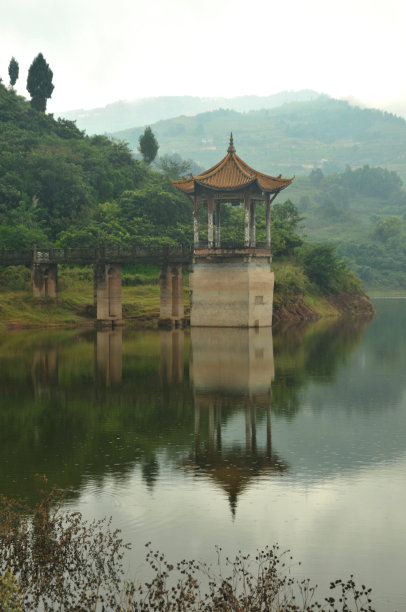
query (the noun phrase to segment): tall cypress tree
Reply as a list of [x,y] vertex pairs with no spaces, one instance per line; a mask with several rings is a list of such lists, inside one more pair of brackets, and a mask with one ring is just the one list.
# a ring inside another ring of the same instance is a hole
[[8,71],[9,76],[10,80],[10,87],[14,87],[19,75],[19,65],[17,61],[16,61],[14,57],[12,57],[9,64]]
[[150,127],[149,126],[145,128],[144,134],[139,137],[139,149],[142,155],[145,162],[149,164],[154,160],[157,154],[159,147],[157,140]]
[[51,97],[54,87],[52,83],[53,73],[43,56],[41,52],[33,61],[29,69],[27,81],[27,89],[31,96],[31,106],[37,110],[43,112],[46,110],[47,99]]

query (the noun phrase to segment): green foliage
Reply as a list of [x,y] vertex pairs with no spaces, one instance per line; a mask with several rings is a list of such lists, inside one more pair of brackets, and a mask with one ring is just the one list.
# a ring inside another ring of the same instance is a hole
[[374,229],[372,233],[372,238],[376,239],[386,244],[390,239],[394,239],[400,237],[402,233],[403,229],[403,223],[402,219],[397,216],[391,215],[377,221],[375,225]]
[[345,262],[337,255],[335,246],[330,244],[306,244],[296,251],[299,261],[303,264],[304,270],[311,282],[316,284],[323,293],[329,293],[341,291],[341,283],[345,266]]
[[14,87],[19,75],[19,65],[17,61],[16,61],[14,57],[12,57],[9,64],[8,71],[9,76],[10,80],[10,87]]
[[27,89],[31,96],[31,106],[35,109],[44,113],[46,109],[47,99],[51,97],[55,86],[52,84],[53,73],[43,56],[40,52],[33,61],[28,72],[27,85]]
[[17,581],[15,577],[11,571],[8,568],[3,575],[0,575],[0,609],[4,612],[22,612],[20,597]]
[[148,164],[153,162],[157,154],[159,147],[157,140],[150,127],[148,125],[145,129],[143,134],[139,138],[139,149],[142,155],[144,161]]
[[303,243],[303,238],[297,232],[303,219],[295,205],[289,199],[283,203],[274,205],[272,211],[272,252],[276,257],[293,253],[294,249]]

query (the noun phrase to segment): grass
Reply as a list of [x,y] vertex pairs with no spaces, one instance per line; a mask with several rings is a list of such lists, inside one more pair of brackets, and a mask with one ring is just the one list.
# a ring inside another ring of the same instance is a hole
[[[94,325],[95,311],[93,289],[93,274],[91,268],[70,268],[61,266],[58,282],[58,300],[33,298],[30,290],[29,277],[26,272],[0,277],[0,322],[10,328],[17,327],[67,326]],[[158,325],[160,304],[160,294],[158,272],[156,268],[145,266],[139,269],[134,266],[128,270],[124,269],[123,274],[122,294],[123,316],[129,326],[144,328],[154,328]],[[275,288],[274,303],[279,309],[304,297],[305,303],[320,316],[327,317],[337,316],[341,313],[311,284],[300,266],[290,259],[284,261],[274,262],[272,266],[275,276]],[[188,282],[187,272],[184,279],[184,294],[185,316],[190,313]],[[377,292],[372,295],[382,295]]]

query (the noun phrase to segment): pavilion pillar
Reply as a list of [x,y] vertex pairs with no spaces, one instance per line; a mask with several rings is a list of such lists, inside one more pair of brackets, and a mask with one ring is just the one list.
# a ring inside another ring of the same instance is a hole
[[270,204],[271,204],[270,200],[270,196],[269,192],[266,192],[265,196],[266,216],[266,247],[269,248],[271,247],[271,225]]
[[212,197],[209,197],[208,202],[208,248],[213,248],[213,216],[214,202]]
[[250,234],[250,203],[249,196],[245,193],[244,200],[244,246],[247,247],[249,246]]
[[255,201],[251,201],[250,206],[250,246],[255,248],[256,244],[256,203]]
[[57,298],[57,264],[50,264],[34,263],[31,270],[31,281],[33,297],[38,298]]
[[197,248],[199,247],[199,235],[198,214],[198,202],[196,198],[196,196],[194,200],[193,217],[194,239],[194,247]]
[[215,242],[215,246],[216,248],[220,248],[221,244],[221,239],[220,220],[221,222],[220,213],[220,202],[216,202],[216,225]]

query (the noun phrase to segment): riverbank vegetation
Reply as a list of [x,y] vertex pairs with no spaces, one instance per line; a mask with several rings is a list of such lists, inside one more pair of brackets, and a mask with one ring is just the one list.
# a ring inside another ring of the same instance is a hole
[[295,579],[293,559],[288,552],[281,552],[278,546],[266,547],[253,555],[240,553],[233,560],[223,556],[218,548],[218,566],[213,566],[194,560],[183,560],[173,564],[160,552],[154,551],[150,545],[146,544],[146,561],[149,568],[147,578],[127,577],[123,558],[131,544],[123,542],[119,530],[113,529],[111,520],[86,522],[79,512],[70,512],[63,509],[63,493],[48,486],[44,477],[45,488],[39,501],[33,508],[0,495],[0,605],[2,610],[9,612],[22,612],[42,609],[46,611],[66,610],[126,612],[173,611],[186,610],[235,612],[343,610],[373,611],[370,587],[356,585],[352,576],[347,580],[338,579],[330,583],[330,595],[317,602],[317,589],[309,580]]
[[[159,170],[133,158],[126,144],[101,136],[88,136],[79,130],[73,122],[54,118],[36,110],[24,99],[0,83],[0,117],[2,128],[0,135],[0,248],[11,249],[40,247],[92,247],[98,245],[134,245],[154,246],[192,243],[192,204],[188,198],[174,188],[169,179],[187,167],[183,161],[159,165]],[[325,243],[308,244],[302,234],[303,217],[296,205],[289,200],[273,205],[272,222],[272,247],[276,276],[275,316],[289,305],[299,302],[308,304],[295,310],[301,316],[343,312],[341,306],[324,306],[331,296],[343,293],[358,296],[365,303],[360,282],[349,269],[334,247]],[[23,268],[0,269],[0,320],[33,325],[44,323],[59,324],[89,321],[94,314],[91,269],[77,270],[66,268],[59,270],[59,298],[55,304],[48,301],[35,302],[29,295],[29,271]],[[123,270],[124,319],[151,324],[159,316],[158,271],[133,266]],[[222,241],[227,242],[243,241],[243,208],[224,205],[222,212]],[[265,240],[265,207],[258,207],[257,224],[257,243]],[[207,239],[207,214],[202,206],[200,212],[201,240]]]

